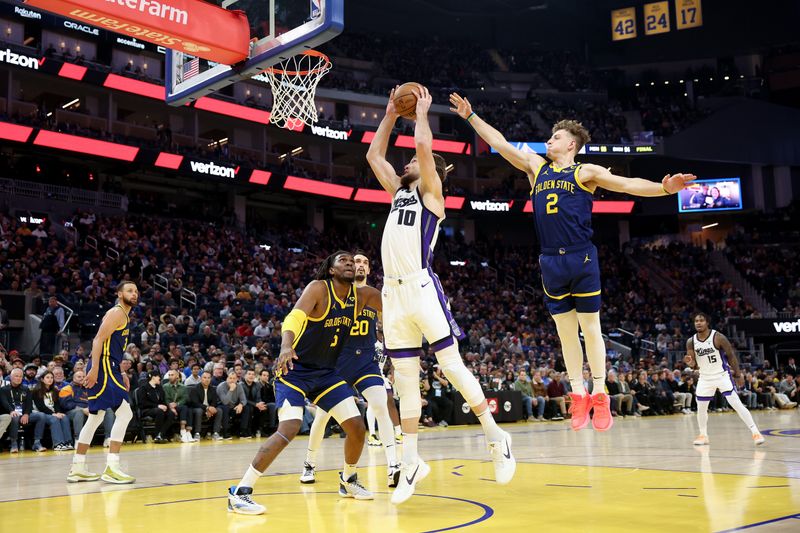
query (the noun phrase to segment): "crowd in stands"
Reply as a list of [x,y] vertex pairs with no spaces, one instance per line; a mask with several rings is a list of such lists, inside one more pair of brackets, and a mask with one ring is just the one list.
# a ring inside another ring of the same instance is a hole
[[[212,437],[246,436],[274,429],[274,406],[270,407],[270,387],[262,387],[257,395],[253,384],[269,382],[274,359],[279,350],[281,322],[308,283],[320,260],[335,249],[362,249],[373,259],[373,285],[381,286],[377,234],[358,229],[329,227],[323,234],[302,227],[269,227],[270,246],[233,228],[218,224],[144,216],[106,217],[83,212],[75,218],[81,244],[60,241],[46,224],[36,228],[36,237],[29,226],[5,214],[0,221],[0,290],[22,291],[33,297],[53,328],[51,336],[44,336],[39,351],[46,356],[25,374],[25,361],[9,352],[0,365],[4,377],[37,388],[44,371],[52,370],[57,388],[66,382],[79,399],[88,353],[76,345],[63,353],[57,332],[63,325],[59,302],[78,312],[68,329],[90,340],[104,311],[112,305],[119,280],[136,280],[141,297],[131,316],[127,371],[140,417],[153,420],[157,443],[176,434],[182,441],[194,440],[204,424]],[[745,316],[752,312],[737,292],[710,266],[706,249],[677,243],[664,247],[634,246],[621,254],[605,245],[599,245],[604,286],[602,318],[606,333],[620,327],[634,333],[628,354],[608,343],[609,384],[619,414],[658,413],[691,409],[696,374],[686,369],[681,360],[687,336],[692,335],[691,313],[701,307],[712,316],[715,327],[723,327],[726,316]],[[503,246],[502,238],[489,236],[470,246],[442,234],[437,251],[437,268],[456,319],[468,335],[460,347],[466,362],[486,390],[519,389],[530,397],[529,417],[557,417],[566,414],[569,387],[554,325],[544,307],[538,287],[538,263],[534,246]],[[83,406],[78,403],[61,404],[45,391],[45,416],[27,417],[26,424],[46,424],[34,430],[34,447],[49,424],[54,446],[70,447],[82,421]],[[744,383],[752,389],[757,405],[787,407],[796,397],[784,375],[758,366],[743,355]],[[446,422],[451,390],[430,353],[425,356],[421,386],[427,400],[423,424]],[[637,269],[637,264],[656,262],[683,291],[669,291],[648,282],[648,268]],[[205,380],[217,395],[200,406],[191,399]],[[464,266],[450,266],[449,259],[468,258]],[[87,244],[86,235],[98,239],[97,249]],[[120,254],[117,260],[107,258],[109,248]],[[17,377],[8,374],[13,365],[20,369]]]

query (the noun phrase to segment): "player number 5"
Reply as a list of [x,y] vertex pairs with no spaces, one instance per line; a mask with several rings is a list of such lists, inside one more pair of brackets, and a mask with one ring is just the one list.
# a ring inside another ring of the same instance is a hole
[[559,199],[557,194],[553,193],[546,195],[548,201],[546,205],[546,214],[554,214],[558,213],[558,209],[557,204]]

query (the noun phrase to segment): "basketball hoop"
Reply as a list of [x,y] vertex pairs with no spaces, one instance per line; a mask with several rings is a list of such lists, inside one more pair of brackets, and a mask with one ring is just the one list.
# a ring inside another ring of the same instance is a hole
[[317,111],[314,100],[316,88],[319,80],[333,67],[329,57],[323,53],[313,50],[307,50],[299,54],[291,57],[264,71],[268,77],[273,97],[273,106],[271,111],[270,122],[281,128],[298,129],[302,124],[309,125],[317,122],[318,118]]

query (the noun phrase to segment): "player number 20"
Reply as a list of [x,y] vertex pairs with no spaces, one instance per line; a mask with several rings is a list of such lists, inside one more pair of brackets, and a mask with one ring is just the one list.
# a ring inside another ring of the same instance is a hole
[[554,214],[558,213],[558,209],[557,204],[559,199],[557,194],[551,193],[546,196],[547,201],[546,208],[546,214]]
[[415,211],[400,209],[398,212],[398,218],[397,223],[401,225],[412,226],[414,225],[416,216],[416,212]]
[[364,336],[368,335],[369,328],[369,324],[367,320],[362,320],[356,322],[352,327],[350,333],[351,336]]

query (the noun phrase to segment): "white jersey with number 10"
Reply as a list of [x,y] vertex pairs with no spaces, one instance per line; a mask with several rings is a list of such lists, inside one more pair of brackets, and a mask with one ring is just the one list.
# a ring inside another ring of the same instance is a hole
[[385,275],[394,278],[401,278],[428,268],[433,263],[433,252],[436,242],[441,219],[424,206],[418,186],[411,188],[401,188],[396,191],[390,212],[384,228],[381,249],[382,263]]

